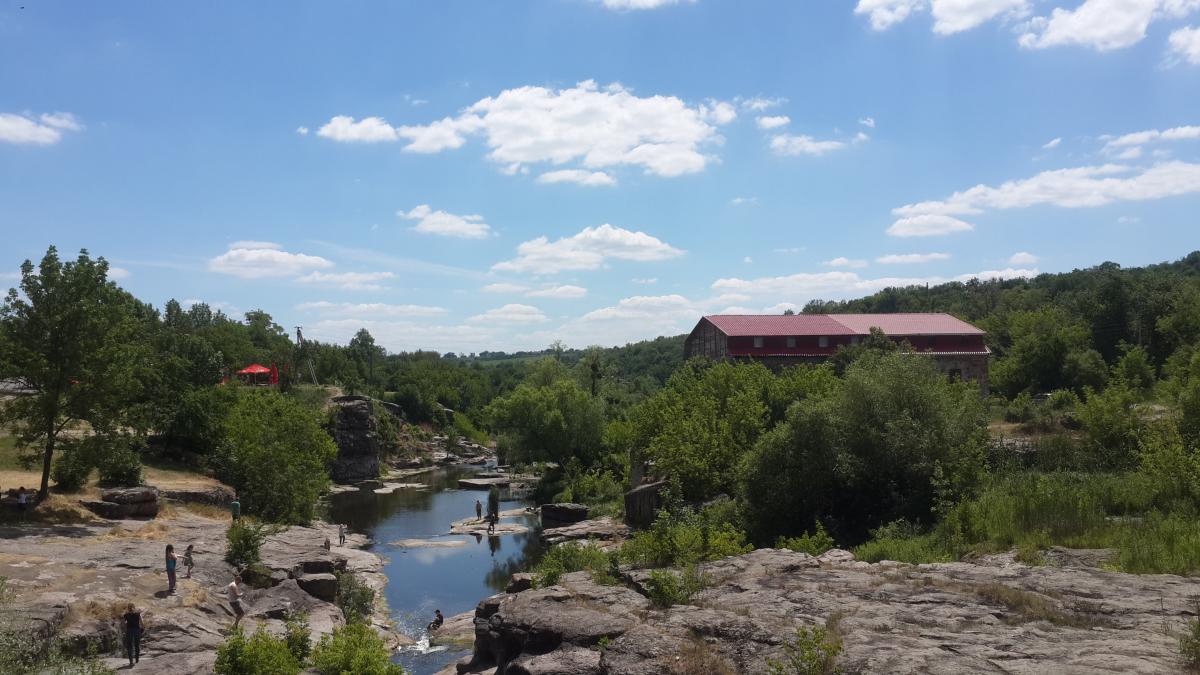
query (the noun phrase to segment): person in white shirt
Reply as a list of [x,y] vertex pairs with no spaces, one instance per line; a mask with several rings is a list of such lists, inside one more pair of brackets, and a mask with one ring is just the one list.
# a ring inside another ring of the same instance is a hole
[[243,593],[238,585],[238,575],[234,573],[233,580],[227,585],[227,595],[231,606],[236,616],[233,626],[236,628],[245,613],[241,600]]

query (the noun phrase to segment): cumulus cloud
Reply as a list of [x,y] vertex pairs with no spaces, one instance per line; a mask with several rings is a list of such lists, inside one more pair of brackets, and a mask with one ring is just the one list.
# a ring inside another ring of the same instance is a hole
[[1053,149],[1059,146],[1062,140],[1061,137],[1057,137],[1041,145],[1042,149],[1047,149],[1045,150]]
[[858,259],[852,259],[842,256],[824,262],[823,264],[833,267],[859,268],[866,267],[868,263],[866,260]]
[[127,269],[120,267],[110,266],[108,270],[107,278],[111,280],[121,280],[130,277],[132,273]]
[[272,249],[277,250],[283,248],[280,244],[273,242],[250,240],[240,240],[232,242],[228,246],[229,249]]
[[331,286],[347,290],[379,290],[384,287],[377,282],[393,278],[394,274],[390,272],[376,272],[362,273],[358,272],[330,273],[314,271],[295,279],[299,283]]
[[865,117],[858,120],[859,124],[873,129],[876,124],[874,118],[870,117]]
[[428,204],[420,204],[408,212],[398,211],[397,216],[402,219],[418,221],[412,229],[418,232],[442,236],[471,239],[484,239],[492,234],[491,228],[480,215],[457,215],[439,210],[433,210]]
[[576,285],[559,285],[532,290],[524,294],[528,297],[537,297],[557,299],[575,299],[587,296],[587,289]]
[[616,185],[616,180],[608,174],[602,171],[591,171],[580,169],[562,169],[543,173],[537,177],[537,182],[550,184],[555,183],[569,182],[585,186],[611,186]]
[[0,113],[0,142],[16,144],[43,145],[55,144],[61,140],[64,132],[78,132],[84,128],[73,114],[64,112],[54,113],[45,113],[36,119],[31,115],[7,113]]
[[771,149],[777,154],[789,156],[805,155],[820,156],[846,147],[846,143],[834,140],[819,140],[807,135],[780,134],[773,137],[770,142]]
[[536,307],[523,304],[511,303],[500,307],[491,309],[469,318],[468,321],[482,323],[511,323],[518,324],[539,323],[547,321],[545,314]]
[[343,344],[347,343],[359,329],[366,328],[380,345],[391,351],[416,350],[463,350],[494,348],[499,337],[492,327],[478,324],[441,325],[405,320],[383,320],[370,314],[356,317],[330,318],[305,324],[305,335],[313,339]]
[[522,273],[551,274],[568,270],[589,270],[598,269],[609,259],[645,262],[665,260],[679,256],[685,252],[643,232],[636,232],[606,224],[596,227],[587,227],[575,235],[550,241],[545,235],[518,245],[517,258],[494,265],[492,270]]
[[743,99],[736,99],[736,101],[743,109],[752,111],[759,112],[781,105],[788,100],[785,98],[768,98],[759,96]]
[[1200,27],[1189,27],[1177,29],[1169,35],[1168,42],[1169,60],[1174,63],[1185,62],[1194,65],[1200,65]]
[[[1200,140],[1200,126],[1180,126],[1163,130],[1151,129],[1126,134],[1114,137],[1108,136],[1102,137],[1106,142],[1102,151],[1109,153],[1118,153],[1118,158],[1126,159],[1135,158],[1140,155],[1141,146],[1152,143],[1177,141]],[[1131,157],[1124,154],[1132,150],[1137,150],[1138,154]]]
[[933,252],[935,253],[921,253],[905,254],[890,254],[877,257],[874,261],[884,264],[915,264],[946,260],[950,259],[950,254]]
[[658,279],[656,278],[634,278],[630,280],[632,283],[642,285],[649,285],[657,283]]
[[1037,49],[1066,45],[1080,45],[1090,47],[1098,51],[1105,51],[1129,47],[1144,39],[1148,26],[1155,20],[1180,17],[1200,8],[1200,3],[1195,0],[1086,0],[1073,9],[1054,8],[1048,16],[1036,17],[1027,22],[1018,43],[1024,48]]
[[1046,205],[1068,208],[1096,207],[1119,201],[1145,201],[1200,192],[1200,164],[1172,161],[1145,168],[1111,164],[1045,171],[1027,179],[1009,181],[995,187],[981,184],[964,191],[955,193],[945,200],[924,202],[902,206],[892,211],[899,219],[889,228],[888,233],[897,236],[919,236],[969,230],[974,226],[951,216],[979,214],[989,209],[998,210]]
[[904,21],[913,13],[924,9],[926,5],[925,0],[859,0],[855,9],[855,14],[868,15],[873,29],[879,31],[886,30],[896,24]]
[[335,264],[322,257],[303,254],[286,252],[277,247],[266,247],[252,246],[261,242],[234,242],[226,252],[208,261],[208,270],[215,272],[230,275],[245,279],[252,279],[295,276],[313,271],[332,268]]
[[691,106],[675,96],[658,95],[641,97],[617,83],[601,87],[591,79],[565,89],[530,86],[508,89],[468,106],[460,114],[422,125],[393,126],[377,116],[356,121],[350,116],[336,116],[318,131],[319,135],[346,142],[407,141],[404,151],[430,154],[463,146],[471,136],[480,135],[489,149],[488,158],[514,173],[526,164],[579,165],[574,167],[593,171],[622,166],[636,166],[651,174],[667,177],[702,171],[711,159],[704,149],[723,140],[716,129],[736,117],[736,110],[728,102],[712,101]]
[[801,273],[783,276],[763,277],[754,279],[720,278],[711,285],[714,291],[725,294],[734,293],[747,295],[756,298],[769,297],[774,299],[785,298],[800,305],[816,297],[825,296],[841,297],[871,293],[890,287],[946,283],[952,281],[966,282],[972,279],[984,280],[1006,278],[1032,277],[1038,274],[1037,269],[1020,269],[1008,268],[1001,270],[989,270],[948,277],[933,276],[923,277],[896,277],[864,278],[852,271],[835,271],[816,273]]
[[859,0],[855,9],[856,14],[868,16],[873,30],[886,30],[896,24],[902,22],[915,13],[930,10],[934,19],[933,32],[945,35],[966,31],[1000,16],[1017,18],[1027,15],[1029,10],[1029,0]]
[[309,134],[309,128],[305,126],[300,126],[296,128],[296,133],[300,135],[305,136]]
[[893,236],[901,237],[932,236],[972,230],[974,226],[967,222],[944,214],[928,213],[899,218],[888,228],[887,233]]
[[1021,251],[1013,254],[1008,260],[1009,265],[1035,265],[1039,260],[1038,256],[1025,251]]
[[790,117],[783,115],[777,116],[760,116],[756,118],[756,124],[761,129],[773,129],[784,126],[790,123]]
[[1127,225],[1140,223],[1142,220],[1142,218],[1137,216],[1121,216],[1117,218],[1117,224]]
[[697,0],[602,0],[602,4],[608,9],[625,11],[632,10],[648,10],[676,4],[688,4],[693,3]]
[[587,313],[580,319],[586,322],[635,319],[636,320],[654,320],[669,317],[687,318],[688,316],[695,317],[696,311],[695,305],[685,297],[677,294],[659,296],[635,296],[620,300],[616,305],[599,309]]
[[441,307],[406,304],[366,303],[337,303],[326,301],[316,301],[297,304],[295,308],[300,311],[342,316],[383,317],[393,318],[404,317],[432,317],[446,314],[447,310]]

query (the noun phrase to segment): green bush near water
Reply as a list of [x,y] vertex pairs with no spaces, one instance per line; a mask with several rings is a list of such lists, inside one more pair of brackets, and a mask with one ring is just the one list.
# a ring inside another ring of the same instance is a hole
[[534,568],[535,584],[539,588],[557,584],[563,574],[585,570],[591,572],[593,579],[600,583],[609,584],[618,583],[619,577],[615,569],[616,558],[594,546],[586,543],[568,542],[550,548]]
[[229,638],[218,647],[214,670],[217,675],[294,675],[302,670],[302,666],[290,650],[285,639],[274,637],[261,627],[248,638],[239,626],[234,629]]
[[313,650],[311,659],[313,667],[324,675],[404,675],[404,670],[398,665],[390,662],[391,651],[373,628],[368,625],[360,623],[352,623],[335,629],[332,635],[324,636]]

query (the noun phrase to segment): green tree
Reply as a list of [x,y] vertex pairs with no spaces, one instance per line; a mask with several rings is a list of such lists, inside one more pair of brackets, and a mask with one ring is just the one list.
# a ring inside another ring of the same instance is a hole
[[97,434],[117,433],[118,429],[142,426],[137,404],[143,382],[152,375],[137,315],[145,307],[107,280],[108,264],[103,258],[91,259],[84,249],[74,262],[61,262],[55,248],[51,246],[36,269],[28,259],[21,266],[20,292],[11,288],[0,308],[0,379],[14,379],[34,394],[17,398],[0,407],[0,424],[12,428],[21,447],[31,449],[41,458],[42,470],[39,499],[47,495],[52,461],[63,431],[83,421]]
[[317,413],[296,400],[273,391],[251,391],[241,395],[227,416],[223,443],[217,454],[218,475],[236,489],[244,511],[270,522],[301,523],[311,520],[317,497],[329,482],[327,468],[336,456],[337,448],[328,434],[320,425]]
[[506,396],[498,398],[487,407],[486,414],[493,430],[507,435],[513,440],[517,461],[553,461],[564,463],[571,458],[577,458],[586,465],[592,464],[601,454],[605,415],[603,402],[594,398],[573,380],[559,379],[542,386],[522,384]]
[[1072,388],[1080,392],[1084,386],[1094,386],[1098,377],[1101,385],[1106,373],[1103,358],[1091,348],[1089,332],[1084,322],[1073,318],[1062,308],[1050,306],[1038,310],[1015,312],[1008,316],[1007,331],[1011,336],[1011,346],[1007,347],[1005,356],[996,363],[992,373],[992,380],[996,387],[1011,396],[1023,391],[1046,392],[1062,388]]
[[363,623],[351,623],[334,630],[333,634],[322,637],[312,652],[312,663],[316,670],[325,675],[404,675],[403,668],[390,662],[390,651],[387,646],[371,626]]

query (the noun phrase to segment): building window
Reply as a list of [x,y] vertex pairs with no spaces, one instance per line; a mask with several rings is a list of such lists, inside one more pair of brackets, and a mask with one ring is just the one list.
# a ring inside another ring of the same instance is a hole
[[826,336],[819,336],[818,343],[820,348],[827,348],[829,345],[829,338]]
[[755,349],[759,349],[763,348],[764,342],[764,337],[753,337],[753,346]]
[[796,337],[786,337],[786,344],[787,348],[796,348]]

